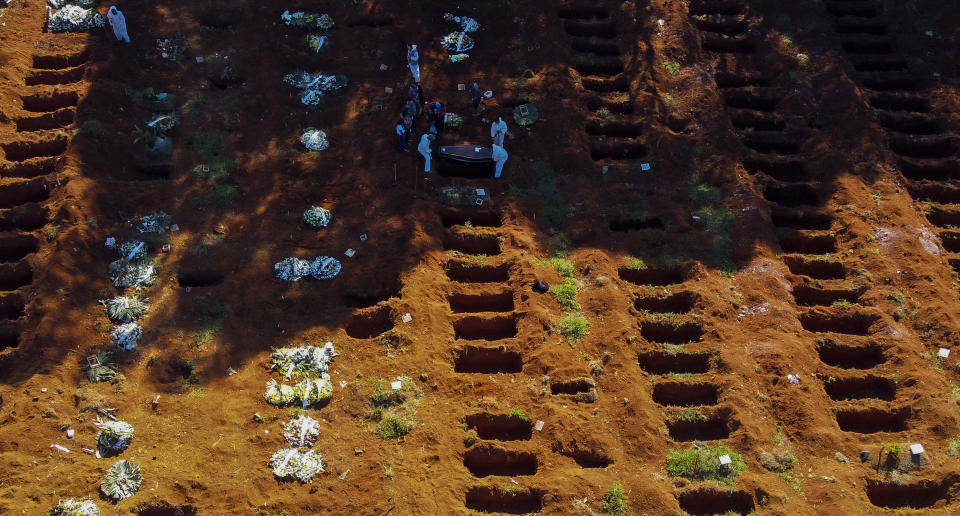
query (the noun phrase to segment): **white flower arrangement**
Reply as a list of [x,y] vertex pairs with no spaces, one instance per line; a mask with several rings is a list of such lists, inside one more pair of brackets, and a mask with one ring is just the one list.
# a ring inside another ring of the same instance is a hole
[[147,247],[144,241],[136,240],[132,240],[123,243],[115,248],[121,258],[129,260],[141,260],[147,256]]
[[117,296],[104,302],[108,315],[112,320],[123,323],[129,323],[137,320],[144,316],[149,310],[149,304],[147,301],[134,296]]
[[134,427],[125,421],[105,421],[98,418],[96,425],[100,430],[97,440],[98,447],[102,455],[104,456],[121,452],[128,447],[134,435]]
[[333,388],[329,380],[322,378],[317,378],[309,379],[305,379],[293,386],[294,393],[302,408],[323,402],[332,396]]
[[305,71],[299,71],[284,76],[282,80],[286,83],[301,89],[300,96],[300,100],[303,105],[313,108],[319,107],[324,94],[334,92],[342,88],[349,83],[345,75],[325,75],[321,73],[312,74]]
[[459,54],[454,54],[449,56],[450,60],[452,63],[456,63],[465,61],[469,58],[469,54],[463,53],[457,53]]
[[329,142],[324,131],[313,128],[307,128],[301,137],[300,140],[308,150],[321,151],[326,150],[329,146]]
[[288,26],[308,28],[319,28],[325,30],[329,30],[334,24],[333,19],[327,14],[320,14],[300,12],[291,13],[286,9],[281,15],[282,21]]
[[85,8],[75,5],[66,5],[50,17],[48,21],[48,27],[52,32],[57,33],[85,32],[94,29],[105,27],[105,19],[100,13],[93,9]]
[[47,0],[47,4],[54,9],[61,9],[68,5],[73,5],[84,8],[93,8],[99,3],[94,0]]
[[101,491],[109,498],[119,501],[133,496],[138,490],[142,482],[140,467],[131,461],[123,460],[119,460],[111,466],[106,474],[104,479],[101,483]]
[[111,280],[114,286],[119,288],[138,287],[152,284],[158,275],[151,259],[135,260],[129,260],[122,258],[111,263],[108,269]]
[[283,435],[290,445],[296,447],[310,447],[317,441],[319,434],[319,424],[316,420],[305,415],[301,415],[283,426]]
[[156,233],[161,234],[169,231],[172,221],[171,217],[162,210],[151,215],[141,217],[141,223],[136,229],[141,233]]
[[117,325],[111,330],[110,335],[111,340],[121,349],[130,350],[135,348],[138,340],[142,337],[142,329],[140,325],[133,322]]
[[319,53],[321,49],[326,45],[328,41],[328,37],[324,35],[310,34],[306,36],[305,35],[304,40],[307,46],[316,53]]
[[177,115],[173,113],[161,115],[151,121],[146,123],[146,126],[152,129],[157,136],[163,136],[170,130],[179,125],[180,121]]
[[291,379],[294,375],[302,375],[308,377],[319,377],[329,379],[328,371],[330,362],[337,355],[332,342],[327,342],[323,347],[310,345],[306,346],[282,348],[275,349],[270,355],[274,362],[272,368],[281,371],[287,380]]
[[452,32],[442,39],[442,44],[448,51],[461,53],[471,50],[475,44],[474,40],[464,32]]
[[305,222],[312,227],[317,228],[323,228],[328,226],[332,219],[332,213],[328,210],[321,207],[314,206],[304,211],[302,218]]
[[445,20],[454,22],[460,25],[461,29],[465,32],[474,32],[480,29],[481,25],[473,18],[465,16],[457,16],[450,13],[445,13],[443,17]]
[[275,264],[275,269],[278,278],[288,281],[297,281],[310,274],[311,263],[306,260],[294,257],[288,257]]
[[100,516],[100,510],[91,499],[76,499],[70,498],[65,500],[60,500],[57,505],[50,509],[49,516]]
[[269,465],[278,479],[291,478],[304,483],[310,482],[315,475],[324,471],[326,466],[321,455],[312,449],[302,453],[295,448],[286,448],[276,451],[269,461]]
[[311,265],[311,275],[317,279],[329,279],[338,275],[342,267],[342,265],[340,261],[334,258],[325,256],[318,256]]
[[276,380],[272,379],[267,382],[264,397],[267,402],[276,406],[285,406],[293,404],[296,398],[293,387],[285,384],[279,384]]

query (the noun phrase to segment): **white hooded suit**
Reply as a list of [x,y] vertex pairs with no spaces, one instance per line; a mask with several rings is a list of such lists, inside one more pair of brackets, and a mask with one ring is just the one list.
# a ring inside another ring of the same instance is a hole
[[118,41],[129,43],[130,39],[128,35],[123,13],[116,8],[116,6],[111,6],[108,11],[107,17],[110,25]]

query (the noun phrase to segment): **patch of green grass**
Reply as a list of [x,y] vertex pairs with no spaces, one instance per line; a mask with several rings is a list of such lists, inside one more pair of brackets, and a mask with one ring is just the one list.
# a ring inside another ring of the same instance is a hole
[[[743,458],[722,444],[709,445],[700,444],[696,447],[692,446],[686,449],[680,448],[673,449],[668,455],[666,469],[671,476],[682,477],[696,481],[712,480],[732,487],[735,477],[747,468]],[[718,457],[729,454],[732,464],[725,468],[721,468]]]
[[713,204],[721,199],[721,194],[720,190],[714,187],[701,183],[693,186],[688,193],[690,199],[699,206],[707,206]]
[[204,397],[204,393],[203,389],[199,388],[194,388],[196,389],[191,390],[190,395],[191,396],[195,398],[202,398]]
[[567,309],[574,310],[579,310],[581,306],[575,298],[579,288],[578,282],[572,278],[564,278],[563,282],[558,285],[554,285],[550,287],[550,292],[561,306]]
[[58,224],[49,226],[44,230],[44,236],[47,242],[51,242],[55,240],[62,228],[62,226]]
[[851,306],[855,303],[851,303],[849,300],[843,299],[844,300],[840,300],[834,301],[831,305],[831,306],[835,306],[846,307]]
[[194,346],[198,347],[202,347],[208,344],[222,331],[223,327],[222,322],[217,322],[217,323],[209,325],[193,333]]
[[802,481],[798,479],[788,472],[781,472],[777,475],[786,482],[790,487],[796,491],[802,491],[803,486]]
[[601,516],[625,516],[628,512],[628,505],[624,497],[624,490],[621,484],[615,483],[610,488],[607,494],[601,500]]
[[195,311],[202,316],[217,319],[221,319],[225,317],[230,306],[226,302],[219,303],[206,296],[197,296],[193,301]]
[[385,477],[392,481],[394,480],[395,476],[394,469],[392,463],[385,463],[384,466],[383,465]]
[[671,92],[661,94],[661,98],[665,106],[671,109],[675,109],[678,107],[679,103],[677,99],[675,94]]
[[559,329],[559,333],[563,335],[568,342],[575,342],[588,334],[590,326],[590,322],[586,317],[579,313],[570,313],[560,322]]
[[525,422],[529,422],[529,418],[522,409],[518,408],[513,408],[510,412],[510,416]]
[[408,434],[413,426],[394,417],[386,417],[379,422],[376,428],[377,435],[382,439],[387,440],[396,438]]
[[667,413],[667,418],[672,421],[689,422],[702,422],[708,419],[706,415],[697,407],[688,407],[681,409],[675,409]]
[[210,157],[215,157],[220,155],[223,151],[226,145],[226,134],[218,131],[205,131],[192,134],[189,139],[189,145],[192,151]]
[[609,109],[605,107],[601,107],[594,112],[594,115],[601,119],[606,120],[614,118],[614,116]]
[[648,268],[643,260],[635,257],[630,257],[626,266],[627,268],[635,270],[645,270]]
[[534,174],[536,182],[532,188],[524,189],[520,191],[523,195],[531,197],[538,201],[539,208],[537,212],[537,220],[547,226],[560,227],[564,222],[567,215],[567,207],[563,196],[556,183],[555,172],[549,162],[538,160],[530,166]]
[[545,267],[553,267],[561,276],[568,277],[572,277],[575,269],[574,265],[571,261],[561,258],[551,258],[544,261],[542,265]]
[[239,195],[239,188],[234,185],[217,185],[214,189],[207,197],[207,200],[212,203],[221,206],[227,206],[232,204]]
[[716,208],[708,206],[704,206],[695,212],[696,219],[699,224],[707,229],[715,231],[723,231],[729,228],[735,218],[734,214],[728,210],[723,208]]
[[763,467],[770,471],[779,473],[788,471],[796,464],[796,457],[791,453],[786,451],[776,454],[761,450],[759,456],[759,461]]
[[679,63],[675,61],[666,61],[661,64],[671,75],[675,76],[679,74],[681,68]]
[[948,445],[947,454],[952,457],[960,456],[960,435],[950,440]]
[[736,264],[733,257],[733,243],[731,238],[726,235],[718,235],[714,240],[710,253],[711,262],[720,269],[723,277],[733,277],[736,272]]

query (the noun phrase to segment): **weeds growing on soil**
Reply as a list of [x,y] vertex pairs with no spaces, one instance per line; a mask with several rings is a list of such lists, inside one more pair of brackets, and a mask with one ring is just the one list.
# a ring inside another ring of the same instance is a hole
[[[722,444],[709,445],[702,443],[697,443],[689,448],[684,449],[678,448],[671,451],[667,458],[667,471],[671,476],[682,477],[692,480],[699,481],[712,480],[732,487],[736,476],[747,468],[743,458]],[[719,457],[724,455],[729,455],[732,462],[728,467],[720,467]]]
[[601,516],[625,516],[628,512],[628,505],[624,498],[624,490],[621,484],[615,483],[610,488],[607,494],[601,499]]
[[513,408],[510,413],[510,416],[525,422],[529,422],[529,418],[522,409],[518,408]]
[[674,76],[678,75],[680,71],[680,64],[675,61],[666,61],[662,63],[662,67],[666,68],[669,73]]
[[578,282],[572,278],[565,278],[562,284],[558,285],[554,285],[550,287],[550,291],[560,305],[566,309],[575,310],[580,310],[580,303],[576,300],[576,296],[579,286]]
[[586,317],[579,313],[570,313],[560,322],[559,333],[563,335],[569,343],[573,343],[587,335],[590,327],[590,322]]
[[376,430],[377,435],[384,440],[388,440],[408,434],[413,426],[394,417],[386,417],[378,423]]
[[542,266],[555,268],[560,275],[566,277],[572,277],[574,272],[574,264],[570,261],[559,257],[555,257],[544,261]]

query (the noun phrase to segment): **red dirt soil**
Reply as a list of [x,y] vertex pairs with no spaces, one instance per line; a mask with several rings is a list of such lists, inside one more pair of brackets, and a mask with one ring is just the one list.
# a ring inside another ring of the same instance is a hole
[[[80,35],[44,34],[41,3],[11,0],[0,18],[0,417],[0,513],[41,514],[63,497],[93,497],[105,513],[186,514],[470,514],[474,511],[590,515],[613,483],[622,483],[631,514],[818,513],[879,514],[910,506],[926,514],[955,514],[958,473],[958,330],[959,225],[957,8],[945,2],[877,0],[773,3],[720,0],[629,2],[488,2],[456,10],[444,2],[232,3],[228,16],[217,2],[122,3],[133,43],[117,46],[108,31]],[[284,444],[281,427],[288,414],[263,400],[273,347],[330,340],[339,352],[330,369],[335,392],[329,405],[306,413],[322,422],[317,449],[329,468],[308,484],[275,481],[266,461]],[[444,165],[425,177],[419,155],[399,153],[392,129],[405,97],[407,42],[420,42],[424,89],[466,119],[443,142],[489,144],[487,120],[502,116],[510,123],[509,157],[502,179],[443,177],[464,171]],[[140,293],[152,303],[138,348],[118,356],[122,380],[88,383],[85,357],[109,345],[110,322],[98,301],[117,294],[106,273],[114,254],[103,241],[137,238],[136,218],[164,209],[182,230],[149,241],[160,279]],[[144,481],[137,495],[114,505],[98,496],[99,483],[111,462],[79,451],[96,443],[95,406],[112,408],[137,431],[123,457],[142,466]],[[743,456],[748,468],[730,488],[669,477],[664,466],[669,452],[696,439],[721,442]],[[133,104],[127,92],[149,87],[171,93],[183,109],[170,164],[147,162],[133,132],[155,113]],[[405,438],[382,441],[371,418],[373,381],[409,375],[423,392]],[[551,295],[532,291],[534,278],[556,286],[564,279],[544,260],[565,247],[580,285],[576,298],[590,325],[588,336],[570,344],[556,331],[566,312]],[[307,112],[281,76],[302,69],[347,75],[350,84]],[[313,257],[324,254],[342,259],[340,276],[291,286],[273,276],[273,264],[286,256]],[[314,56],[279,16],[284,9],[328,12],[336,23],[329,48]],[[438,39],[456,27],[441,17],[447,11],[474,17],[483,25],[467,63],[449,64]],[[892,444],[924,443],[928,464],[906,474],[877,471],[879,451]],[[450,184],[486,188],[492,195],[480,212],[446,209],[435,191]],[[457,85],[473,78],[496,94],[478,119]],[[179,64],[158,59],[154,41],[178,33],[191,45]],[[332,226],[318,231],[304,227],[299,215],[313,204],[333,210]],[[764,469],[760,452],[792,452],[797,462],[786,475]],[[306,153],[297,140],[306,126],[326,130],[330,149]],[[538,106],[540,122],[520,129],[509,115],[522,98]],[[236,161],[227,177],[206,180],[191,173],[196,164]],[[454,250],[465,241],[491,248],[478,258]],[[540,432],[508,415],[516,408],[545,425]],[[210,302],[230,305],[221,321],[210,314]],[[677,419],[691,405],[702,421]],[[949,359],[935,359],[938,347],[955,348]],[[218,80],[226,65],[236,80]]]

